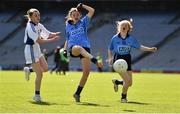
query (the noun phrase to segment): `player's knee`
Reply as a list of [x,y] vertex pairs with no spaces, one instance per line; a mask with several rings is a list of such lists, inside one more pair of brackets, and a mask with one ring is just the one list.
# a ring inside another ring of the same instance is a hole
[[75,56],[80,54],[82,49],[81,48],[83,47],[77,46],[73,46],[72,50],[72,54],[75,55]]
[[72,50],[77,52],[81,51],[81,47],[77,45],[76,45],[74,46],[73,46]]
[[48,65],[44,65],[41,69],[42,72],[47,72],[48,70]]
[[130,79],[128,82],[128,86],[131,87],[132,85],[132,81]]
[[48,68],[44,68],[46,69],[43,69],[43,72],[48,72]]
[[132,82],[130,82],[129,85],[130,88],[132,86]]
[[125,83],[124,82],[125,86],[129,87],[132,86],[132,81],[130,80],[125,80],[124,79]]

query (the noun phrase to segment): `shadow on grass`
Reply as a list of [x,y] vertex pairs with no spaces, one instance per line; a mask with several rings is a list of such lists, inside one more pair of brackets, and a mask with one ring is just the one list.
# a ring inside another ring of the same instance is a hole
[[122,111],[129,112],[137,112],[134,110],[124,110]]
[[130,101],[126,103],[131,104],[144,105],[152,105],[149,103],[145,103],[132,101]]
[[98,107],[96,106],[101,107],[111,107],[108,105],[104,105],[93,103],[85,102],[76,103],[79,105],[90,106]]
[[59,105],[55,103],[45,102],[44,101],[40,102],[28,101],[29,102],[33,104],[42,105]]

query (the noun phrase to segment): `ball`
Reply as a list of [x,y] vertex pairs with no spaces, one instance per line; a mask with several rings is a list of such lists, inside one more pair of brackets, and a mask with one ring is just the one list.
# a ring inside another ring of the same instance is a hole
[[113,70],[114,68],[115,72],[122,73],[122,72],[126,72],[128,67],[127,62],[123,59],[119,59],[115,61],[113,65]]

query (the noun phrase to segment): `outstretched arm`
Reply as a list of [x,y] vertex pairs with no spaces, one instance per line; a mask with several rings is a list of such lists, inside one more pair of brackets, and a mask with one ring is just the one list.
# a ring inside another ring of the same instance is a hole
[[40,37],[36,40],[37,43],[42,44],[56,41],[60,39],[60,37],[58,36],[56,36],[49,39],[48,37],[48,39],[44,39]]
[[152,52],[156,52],[157,50],[157,48],[155,47],[148,47],[141,45],[140,50],[143,51]]
[[60,32],[53,32],[49,34],[49,38],[53,38],[53,37],[61,35],[60,34]]

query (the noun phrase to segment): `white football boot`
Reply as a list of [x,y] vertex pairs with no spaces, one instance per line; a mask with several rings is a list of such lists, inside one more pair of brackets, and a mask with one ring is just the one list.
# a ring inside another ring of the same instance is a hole
[[122,98],[124,99],[121,99],[121,103],[127,103],[127,99],[126,98]]
[[118,79],[112,79],[112,83],[114,84],[114,91],[117,92],[118,92],[118,85],[114,82]]
[[29,81],[30,77],[30,72],[29,67],[24,67],[25,76],[25,80],[28,81]]
[[37,102],[41,102],[41,98],[39,94],[38,96],[37,93],[33,98],[34,101]]

